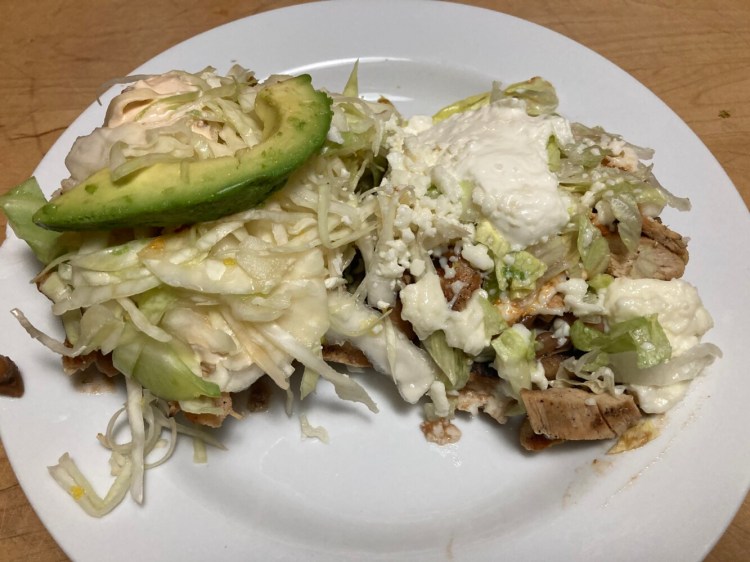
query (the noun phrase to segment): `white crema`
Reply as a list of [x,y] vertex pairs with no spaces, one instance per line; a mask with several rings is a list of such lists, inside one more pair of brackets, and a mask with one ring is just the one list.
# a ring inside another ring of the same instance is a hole
[[569,219],[564,196],[558,189],[557,177],[549,170],[547,145],[551,137],[556,137],[561,145],[573,141],[568,121],[558,116],[528,116],[523,103],[516,100],[503,100],[470,112],[455,115],[419,134],[415,143],[431,149],[436,157],[429,173],[433,183],[446,192],[456,191],[463,181],[472,184],[472,201],[510,243],[517,249],[529,246],[559,232]]

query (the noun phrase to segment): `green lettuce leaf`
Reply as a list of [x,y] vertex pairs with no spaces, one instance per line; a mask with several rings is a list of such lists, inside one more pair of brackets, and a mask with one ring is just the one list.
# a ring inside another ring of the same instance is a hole
[[533,333],[519,323],[502,332],[491,344],[495,351],[496,355],[493,365],[501,378],[509,382],[513,393],[517,399],[520,395],[520,390],[525,388],[530,390],[532,377],[539,367],[535,354],[535,339]]
[[489,92],[473,95],[446,106],[441,109],[433,115],[433,122],[436,123],[446,119],[455,114],[477,109],[489,103],[490,96]]
[[671,358],[672,350],[668,339],[655,314],[644,317],[638,317],[610,325],[608,332],[604,332],[585,324],[580,320],[576,320],[571,327],[570,336],[573,346],[582,351],[599,351],[609,353],[635,352],[637,356],[637,366],[641,369],[654,366],[666,362]]
[[46,199],[35,178],[32,177],[0,196],[0,205],[7,217],[9,225],[18,237],[26,242],[34,254],[42,263],[47,264],[65,251],[65,246],[61,243],[62,233],[51,231],[38,226],[32,221],[32,217],[37,210],[47,203]]
[[462,388],[466,383],[469,376],[471,365],[471,361],[467,354],[461,350],[452,347],[447,344],[445,333],[441,330],[437,330],[421,342],[423,346],[447,380],[443,381],[447,390],[456,390]]
[[610,261],[610,252],[608,243],[599,230],[591,222],[587,217],[582,214],[578,216],[578,225],[577,248],[581,258],[584,267],[589,277],[592,277],[605,272]]
[[196,375],[195,370],[200,368],[195,355],[188,345],[174,339],[168,342],[156,341],[141,333],[134,333],[129,342],[118,345],[112,353],[114,367],[127,376],[131,376],[156,396],[168,400],[193,400],[202,396],[219,397],[221,394],[219,386]]
[[555,112],[559,101],[554,86],[549,82],[540,77],[535,77],[526,81],[512,84],[504,89],[504,94],[509,97],[520,99],[526,101],[526,110],[529,115],[534,116],[545,114],[551,114]]

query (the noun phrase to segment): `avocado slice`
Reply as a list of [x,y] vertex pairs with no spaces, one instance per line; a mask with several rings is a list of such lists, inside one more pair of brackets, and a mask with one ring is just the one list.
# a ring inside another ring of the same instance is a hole
[[33,220],[37,225],[53,230],[107,230],[124,227],[147,226],[172,226],[212,220],[256,206],[282,186],[290,174],[321,148],[326,138],[332,117],[331,100],[326,94],[313,89],[309,75],[302,75],[266,86],[258,92],[254,109],[263,122],[263,141],[230,157],[154,164],[113,182],[108,168],[102,169],[71,189],[53,199],[34,214]]

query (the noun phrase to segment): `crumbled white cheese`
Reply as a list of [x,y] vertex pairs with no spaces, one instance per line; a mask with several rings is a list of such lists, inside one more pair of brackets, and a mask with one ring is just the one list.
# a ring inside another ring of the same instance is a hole
[[580,317],[601,314],[605,312],[602,293],[595,296],[587,294],[588,289],[588,285],[585,280],[578,278],[573,278],[556,285],[557,291],[562,294],[565,306],[574,314]]
[[465,242],[462,247],[461,256],[474,268],[481,271],[491,271],[494,267],[494,262],[489,255],[487,247],[482,244],[474,244]]
[[[430,117],[414,117],[404,125],[394,118],[386,124],[389,172],[381,187],[380,197],[390,201],[381,205],[384,209],[395,204],[392,227],[387,234],[404,243],[403,247],[381,248],[375,266],[376,273],[384,278],[399,279],[409,268],[417,238],[422,251],[429,251],[456,240],[464,240],[468,246],[464,256],[477,269],[488,272],[493,266],[485,248],[472,245],[475,221],[467,221],[464,216],[469,207],[482,213],[517,250],[541,241],[555,234],[568,223],[568,199],[558,187],[556,176],[549,170],[546,146],[551,136],[557,137],[563,145],[573,140],[568,122],[559,116],[528,116],[523,103],[516,100],[504,100],[470,112],[457,114],[434,125]],[[449,278],[453,273],[446,269]]]
[[556,318],[553,322],[553,336],[557,342],[557,346],[559,347],[563,346],[566,342],[570,334],[570,324],[564,320],[560,318]]
[[472,199],[482,212],[511,244],[519,249],[540,241],[542,237],[555,234],[566,224],[568,217],[565,203],[558,191],[558,181],[549,168],[547,146],[550,137],[555,136],[564,144],[573,140],[568,122],[559,116],[545,116],[531,117],[526,113],[524,104],[512,99],[485,106],[475,111],[454,115],[420,134],[414,144],[430,153],[432,161],[426,165],[431,181],[454,200],[460,200],[462,194],[461,183],[466,182],[473,186]]
[[605,147],[613,153],[608,158],[610,165],[619,168],[623,170],[633,172],[638,170],[639,159],[634,149],[629,146],[621,139],[614,139]]

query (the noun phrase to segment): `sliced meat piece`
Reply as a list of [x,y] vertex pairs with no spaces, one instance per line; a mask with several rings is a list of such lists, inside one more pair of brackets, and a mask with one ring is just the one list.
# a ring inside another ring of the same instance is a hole
[[536,349],[536,357],[541,358],[545,356],[557,354],[567,351],[571,349],[571,344],[569,338],[556,338],[554,332],[547,330],[538,332],[535,339]]
[[372,365],[363,352],[349,342],[344,341],[342,344],[324,344],[322,350],[322,356],[325,361],[349,366],[366,368],[367,367],[372,367]]
[[562,353],[550,355],[541,357],[539,360],[544,370],[545,378],[551,381],[556,379],[561,363],[570,356]]
[[[544,370],[545,376],[548,380],[555,380],[560,364],[569,357],[569,351],[573,348],[569,338],[558,339],[551,330],[539,331],[536,337],[536,357],[540,362]],[[553,322],[547,321],[548,326]],[[535,317],[536,320],[541,317]]]
[[482,280],[481,273],[471,267],[469,263],[461,257],[453,256],[445,257],[448,268],[441,267],[440,263],[436,264],[436,272],[440,278],[440,282],[443,293],[447,301],[452,304],[452,309],[458,311],[464,310],[468,302],[475,291],[481,287]]
[[186,419],[194,423],[214,428],[217,428],[221,426],[224,420],[232,411],[232,400],[229,393],[222,393],[221,397],[213,399],[214,405],[221,408],[222,412],[219,414],[196,414],[187,412],[183,412]]
[[467,383],[459,390],[456,405],[456,409],[476,415],[481,410],[500,423],[505,423],[507,419],[506,412],[515,401],[503,392],[501,379],[494,372],[493,376],[488,376],[480,372],[483,367],[477,367],[485,364],[476,364],[472,368]]
[[663,224],[659,218],[643,217],[642,224],[642,235],[656,242],[668,250],[682,259],[686,265],[689,259],[689,254],[687,248],[687,240],[677,233],[673,231]]
[[611,258],[607,273],[615,277],[648,278],[667,280],[679,278],[684,274],[686,261],[681,255],[674,253],[658,242],[643,235],[635,252],[630,253],[624,245],[617,234],[611,234],[606,237],[610,246]]
[[114,366],[112,356],[113,355],[109,354],[105,355],[100,352],[96,352],[94,362],[98,371],[103,374],[109,377],[114,377],[121,374]]
[[678,255],[672,252],[656,241],[642,237],[637,250],[637,256],[633,263],[630,273],[630,277],[637,278],[650,278],[668,280],[679,278],[684,274],[686,262]]
[[536,435],[527,417],[523,423],[520,430],[520,442],[523,448],[529,451],[538,452],[552,446],[563,443],[565,441],[558,439],[550,439],[543,435]]
[[575,440],[592,440],[609,439],[619,436],[640,419],[641,415],[632,396],[627,395],[613,396],[605,393],[597,395],[579,389],[567,388],[552,388],[545,390],[521,390],[521,398],[526,408],[529,421],[534,433],[552,439]]

